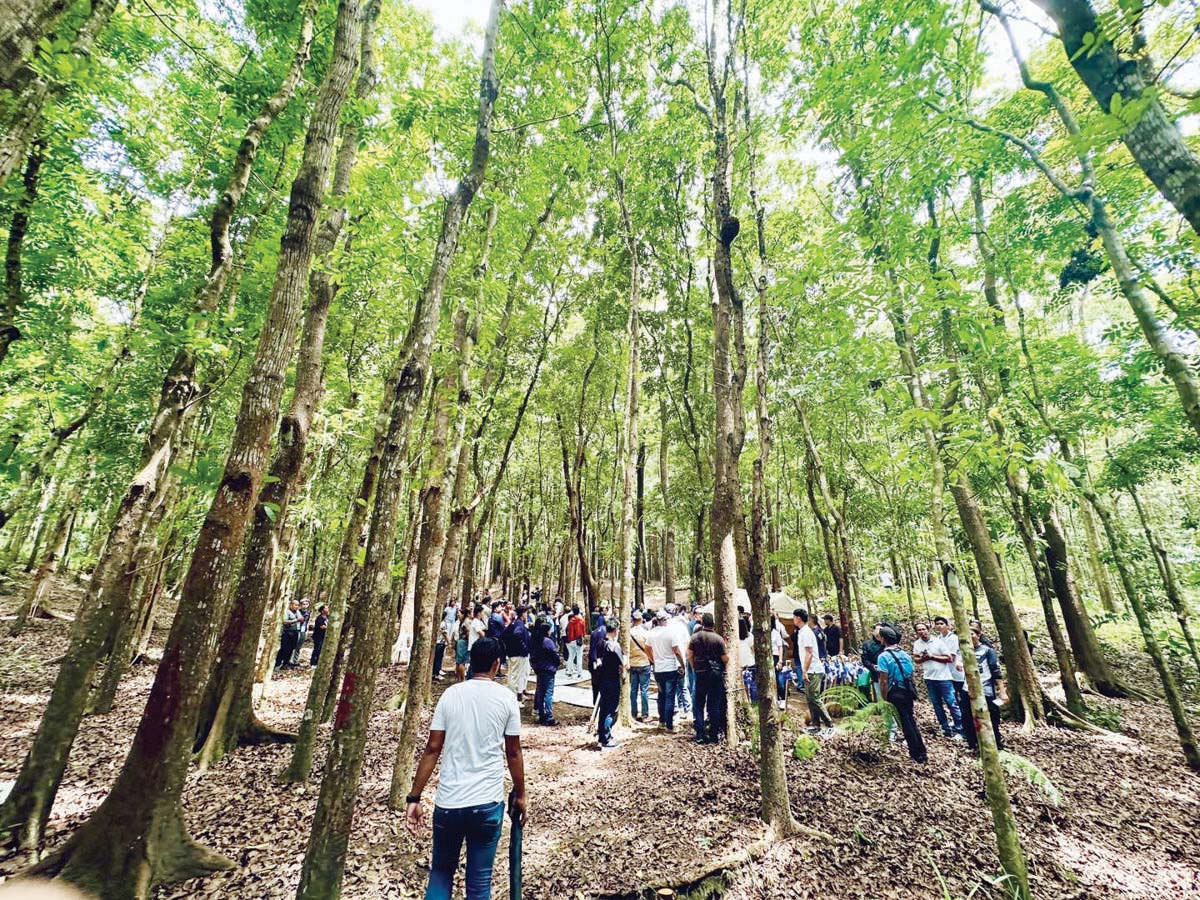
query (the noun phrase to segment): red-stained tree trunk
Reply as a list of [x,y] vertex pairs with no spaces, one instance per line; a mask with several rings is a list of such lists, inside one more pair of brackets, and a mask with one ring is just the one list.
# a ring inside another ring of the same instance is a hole
[[491,121],[497,90],[495,51],[502,0],[493,0],[484,41],[477,124],[471,164],[446,206],[441,231],[425,285],[400,353],[399,378],[394,392],[360,587],[352,599],[354,623],[326,766],[297,893],[298,900],[329,900],[340,895],[350,831],[372,707],[381,646],[388,638],[381,626],[387,617],[398,514],[405,481],[404,444],[426,384],[444,285],[454,256],[463,219],[483,181],[490,151]]
[[215,658],[219,633],[227,614],[238,557],[266,470],[272,434],[279,411],[286,370],[294,354],[298,327],[314,249],[314,239],[342,107],[357,67],[361,22],[357,0],[343,0],[339,5],[332,57],[312,112],[298,174],[294,179],[275,278],[255,356],[243,393],[224,469],[181,587],[179,605],[133,745],[109,795],[59,852],[37,868],[43,873],[56,873],[68,881],[107,900],[147,897],[157,884],[193,877],[233,864],[193,842],[184,823],[181,801],[205,684]]
[[[195,380],[196,357],[189,346],[179,348],[166,374],[138,468],[117,509],[72,632],[71,648],[65,655],[32,746],[13,787],[0,810],[0,832],[12,833],[21,847],[37,848],[85,708],[89,685],[97,665],[108,647],[115,623],[129,612],[131,566],[149,514],[161,489],[161,481],[174,456],[181,425],[199,390]],[[209,226],[212,256],[209,269],[194,303],[201,327],[216,308],[232,269],[233,253],[230,228],[235,210],[245,191],[255,157],[268,128],[291,99],[308,59],[312,36],[312,4],[306,5],[295,58],[281,85],[247,127],[237,151],[226,186],[214,209]]]
[[[303,327],[292,399],[280,422],[275,454],[266,483],[257,502],[231,612],[222,635],[217,666],[210,677],[196,739],[202,766],[210,765],[237,746],[289,741],[293,737],[268,728],[256,718],[253,707],[254,668],[263,620],[269,603],[280,535],[287,521],[290,502],[304,484],[309,431],[324,390],[323,350],[330,309],[338,288],[331,269],[331,255],[340,237],[347,214],[345,202],[358,149],[361,130],[356,116],[344,127],[334,169],[331,195],[336,201],[329,209],[316,238],[316,253],[320,261],[309,274],[309,303]],[[373,54],[374,20],[379,13],[380,0],[370,0],[364,9],[356,100],[366,101],[377,80]]]

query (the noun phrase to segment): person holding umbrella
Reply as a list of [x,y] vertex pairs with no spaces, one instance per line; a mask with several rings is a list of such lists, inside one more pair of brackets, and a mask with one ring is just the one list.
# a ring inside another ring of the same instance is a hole
[[520,736],[520,711],[515,695],[494,680],[499,670],[501,647],[495,639],[481,638],[470,648],[472,678],[446,689],[435,708],[428,741],[417,767],[411,792],[406,798],[406,828],[416,837],[427,821],[421,796],[440,758],[443,762],[434,804],[432,861],[425,900],[450,900],[452,885],[464,842],[466,846],[466,896],[471,900],[490,900],[494,860],[505,810],[504,772],[506,765],[513,784],[509,805],[515,830],[524,827],[526,815],[525,779]]

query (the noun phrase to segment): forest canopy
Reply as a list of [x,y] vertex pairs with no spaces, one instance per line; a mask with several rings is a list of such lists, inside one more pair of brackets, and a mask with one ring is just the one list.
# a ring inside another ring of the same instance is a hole
[[[1056,868],[1028,787],[1071,778],[1071,755],[1111,751],[1178,784],[1176,816],[1197,811],[1199,651],[1190,618],[1200,583],[1200,243],[1199,79],[1196,5],[1167,0],[498,0],[443,5],[415,0],[5,0],[0,9],[0,230],[7,248],[0,316],[0,552],[5,738],[0,766],[0,873],[53,876],[105,898],[146,897],[210,873],[252,869],[240,847],[192,825],[191,793],[255,759],[261,786],[303,804],[290,847],[304,862],[263,896],[336,897],[358,862],[354,812],[381,790],[403,810],[446,655],[453,668],[456,619],[487,596],[557,624],[577,604],[590,633],[607,610],[630,666],[632,616],[711,614],[734,659],[723,668],[721,770],[750,794],[731,827],[747,856],[670,882],[671,891],[720,871],[737,897],[736,869],[780,841],[845,842],[796,786],[885,756],[894,715],[864,646],[884,623],[912,650],[916,626],[942,614],[970,659],[972,621],[1004,665],[1004,726],[991,731],[986,669],[960,663],[964,729],[981,723],[945,800],[986,833],[970,865],[947,874],[955,896],[1066,897],[1086,866]],[[829,616],[867,693],[837,700],[839,727],[802,752],[805,704],[789,706],[787,680],[795,607]],[[302,599],[304,618],[326,616],[301,684],[285,644]],[[933,896],[934,874],[908,868],[896,896]],[[579,888],[602,896],[662,886],[587,877]],[[625,670],[618,727],[640,729]],[[1176,887],[1200,865],[1194,849],[1171,856]],[[1172,887],[1162,881],[1095,896],[1150,896]],[[549,876],[526,884],[531,896],[564,896]],[[211,881],[233,895],[256,893],[255,883]],[[636,752],[676,754],[662,734]],[[882,726],[883,750],[856,745]]]

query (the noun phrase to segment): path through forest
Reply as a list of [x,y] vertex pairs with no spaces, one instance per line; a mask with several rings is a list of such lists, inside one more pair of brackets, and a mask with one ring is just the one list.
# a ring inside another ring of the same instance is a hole
[[[724,897],[735,898],[782,896],[855,898],[940,896],[939,875],[954,897],[963,897],[999,870],[983,805],[966,814],[960,798],[982,792],[977,767],[960,745],[930,737],[930,764],[914,768],[901,747],[884,748],[871,734],[840,734],[825,741],[811,761],[787,760],[792,803],[800,822],[829,834],[830,840],[808,836],[766,843],[757,814],[757,762],[748,747],[737,753],[694,745],[686,728],[673,735],[641,725],[614,751],[599,752],[586,732],[587,711],[560,704],[558,729],[533,726],[524,710],[530,817],[525,836],[525,887],[528,898],[632,897],[649,887],[694,886],[723,863],[730,863]],[[1026,737],[1006,723],[1005,738],[1015,752],[1037,764],[1062,797],[1057,803],[1021,775],[1008,779],[1030,861],[1035,896],[1043,900],[1200,896],[1200,849],[1192,831],[1200,816],[1200,786],[1179,761],[1169,718],[1161,706],[1096,700],[1119,718],[1131,741],[1043,728]],[[317,792],[276,783],[291,750],[272,746],[238,751],[203,778],[193,773],[184,797],[192,834],[238,861],[234,870],[160,889],[160,897],[293,897]],[[403,715],[385,703],[406,680],[403,666],[382,671],[347,868],[344,897],[374,900],[421,897],[427,872],[430,838],[413,841],[386,803],[392,756]],[[114,712],[86,719],[49,827],[48,846],[56,847],[104,796],[123,759],[154,670],[141,665],[122,687]],[[0,783],[10,782],[33,734],[69,626],[65,620],[39,620],[23,635],[0,642],[0,681],[6,686],[0,715]],[[259,712],[271,725],[294,729],[304,704],[309,672],[303,667],[274,679]],[[496,885],[506,885],[507,825],[497,861]],[[20,861],[11,857],[0,863],[0,875],[12,875]],[[934,731],[928,704],[917,705],[925,728]],[[800,704],[793,697],[787,725],[796,727]],[[6,618],[16,605],[10,592],[0,605]],[[1147,683],[1152,672],[1130,672]]]

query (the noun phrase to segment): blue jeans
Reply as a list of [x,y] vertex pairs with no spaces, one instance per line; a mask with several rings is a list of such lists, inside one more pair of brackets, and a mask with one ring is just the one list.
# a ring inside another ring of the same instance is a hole
[[691,700],[693,691],[690,686],[694,681],[694,675],[688,666],[686,681],[683,672],[678,672],[678,676],[676,694],[676,707],[690,713],[692,706]]
[[696,706],[697,678],[695,670],[689,665],[687,667],[687,684],[689,693],[693,708]]
[[649,690],[651,667],[647,666],[629,667],[630,689],[630,702],[632,715],[638,716],[639,702],[639,695],[640,699],[641,716],[649,716]]
[[[962,724],[961,713],[956,699],[953,680],[930,680],[926,681],[927,694],[943,733],[949,735],[962,732]],[[948,708],[950,718],[945,714]],[[951,720],[953,725],[951,729]]]
[[539,723],[552,722],[554,718],[553,709],[553,700],[555,684],[555,671],[535,671],[536,685],[534,700],[534,710]]
[[659,720],[662,725],[668,729],[673,728],[673,721],[676,695],[681,674],[677,670],[672,672],[655,672],[654,675],[658,690],[657,703]]
[[468,900],[490,900],[494,859],[502,828],[504,802],[457,809],[446,809],[435,806],[432,823],[433,844],[430,874],[425,900],[450,900],[452,887],[464,840],[466,844],[466,862],[465,895]]

